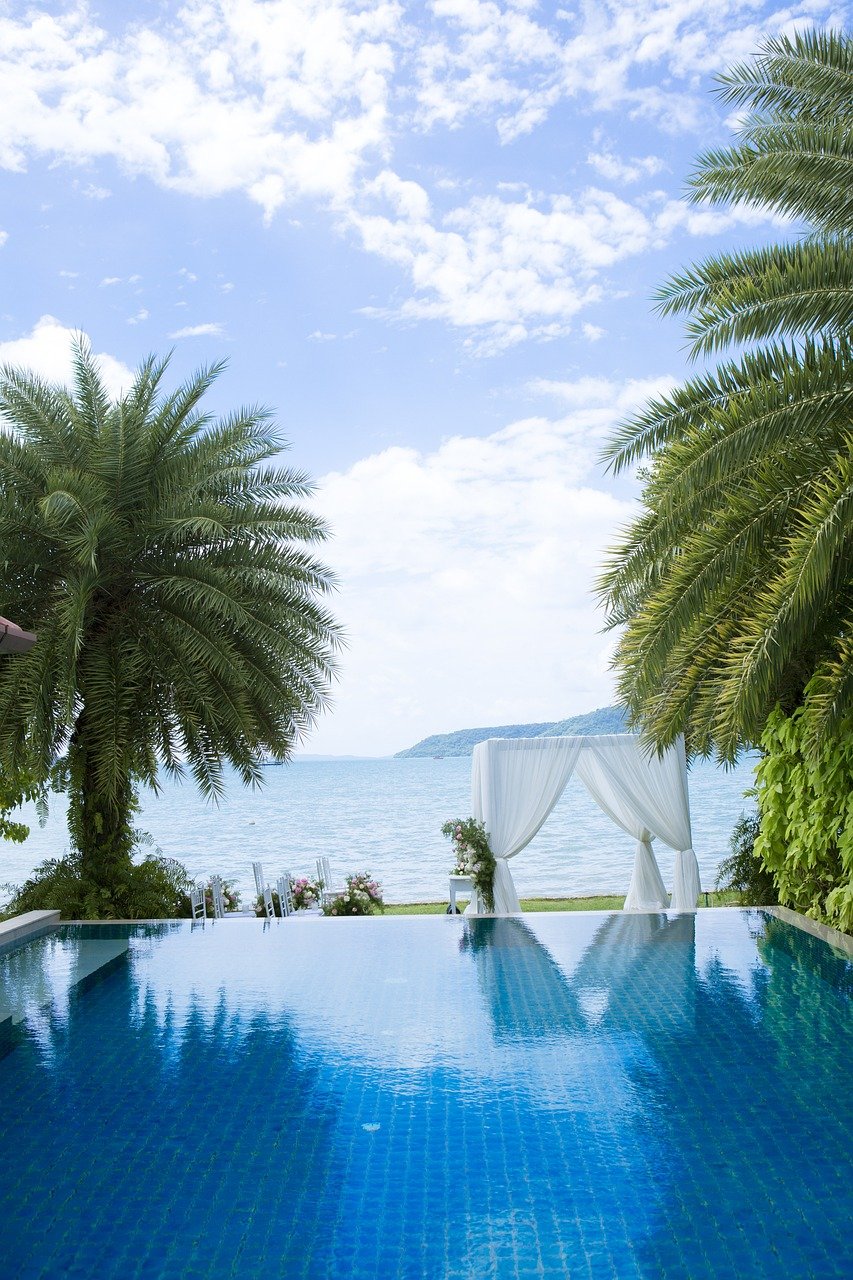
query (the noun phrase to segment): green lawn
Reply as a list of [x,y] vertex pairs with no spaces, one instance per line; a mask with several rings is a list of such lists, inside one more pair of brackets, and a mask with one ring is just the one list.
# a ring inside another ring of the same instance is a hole
[[[610,895],[576,898],[536,898],[519,900],[523,912],[556,911],[621,910],[624,902],[624,895]],[[431,902],[387,905],[384,914],[393,915],[443,914],[446,910],[447,903]],[[708,904],[712,906],[737,905],[738,895],[732,892],[708,894]],[[700,907],[705,905],[704,893],[700,898]]]

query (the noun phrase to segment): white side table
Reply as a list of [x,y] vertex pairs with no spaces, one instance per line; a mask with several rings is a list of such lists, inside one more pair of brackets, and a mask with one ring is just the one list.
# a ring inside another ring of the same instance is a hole
[[449,878],[449,893],[450,907],[449,914],[456,914],[456,894],[461,892],[466,897],[473,898],[474,894],[474,882],[472,876],[451,874]]

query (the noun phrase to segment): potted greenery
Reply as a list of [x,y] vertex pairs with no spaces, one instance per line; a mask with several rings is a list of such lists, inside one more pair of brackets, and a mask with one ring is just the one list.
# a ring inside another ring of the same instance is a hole
[[488,835],[482,821],[472,818],[447,821],[441,828],[442,834],[451,839],[456,861],[452,874],[467,875],[471,877],[475,888],[488,912],[494,912],[494,887],[495,859],[490,847]]

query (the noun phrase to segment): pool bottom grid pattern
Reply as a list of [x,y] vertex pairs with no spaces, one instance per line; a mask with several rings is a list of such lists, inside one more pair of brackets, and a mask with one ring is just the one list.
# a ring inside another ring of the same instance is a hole
[[81,931],[31,944],[59,975],[15,1023],[14,1046],[0,1062],[1,1271],[4,1276],[193,1277],[507,1277],[842,1277],[853,1269],[849,1242],[851,1115],[841,1086],[849,1033],[849,968],[817,939],[802,947],[787,925],[739,912],[712,938],[693,917],[653,917],[654,925],[616,929],[610,916],[572,923],[393,921],[263,928],[258,924],[127,930],[126,945],[94,969]]

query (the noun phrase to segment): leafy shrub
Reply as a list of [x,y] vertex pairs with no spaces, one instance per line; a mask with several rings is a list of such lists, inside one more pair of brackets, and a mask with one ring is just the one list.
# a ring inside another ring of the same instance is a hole
[[324,906],[323,911],[326,916],[364,916],[373,914],[377,910],[384,910],[384,904],[381,891],[381,885],[370,877],[369,872],[352,874],[346,877],[346,889],[339,894],[328,904]]
[[845,931],[853,931],[853,718],[847,717],[833,737],[815,745],[809,738],[801,709],[788,717],[778,708],[769,718],[760,744],[764,753],[755,771],[761,826],[755,842],[755,853],[774,874],[781,903]]
[[14,913],[36,910],[60,910],[62,919],[140,919],[173,918],[190,914],[187,894],[191,881],[182,864],[159,853],[148,854],[141,861],[129,864],[120,882],[107,889],[85,879],[81,871],[81,854],[73,851],[58,859],[49,859],[39,865],[31,877],[14,893],[8,908]]
[[756,813],[741,815],[733,830],[730,840],[730,855],[721,863],[717,874],[716,889],[736,891],[744,905],[770,905],[778,902],[778,892],[773,874],[766,867],[755,851],[755,843],[760,830],[760,816]]

